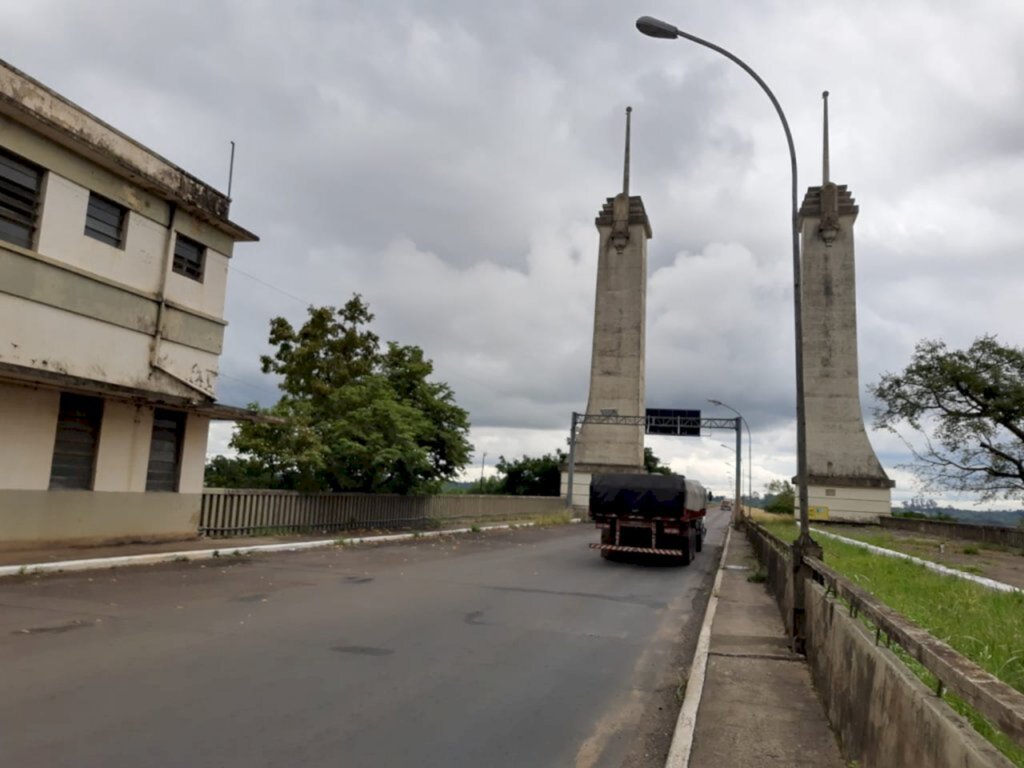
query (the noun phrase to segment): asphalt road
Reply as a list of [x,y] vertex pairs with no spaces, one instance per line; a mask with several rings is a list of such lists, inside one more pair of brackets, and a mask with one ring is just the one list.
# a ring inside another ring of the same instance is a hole
[[658,757],[639,752],[664,749],[674,718],[680,648],[697,632],[728,515],[716,515],[706,549],[689,568],[607,563],[585,545],[597,537],[590,524],[474,535],[459,539],[240,558],[204,565],[187,563],[0,581],[0,758],[9,766],[178,766],[513,767],[655,765]]

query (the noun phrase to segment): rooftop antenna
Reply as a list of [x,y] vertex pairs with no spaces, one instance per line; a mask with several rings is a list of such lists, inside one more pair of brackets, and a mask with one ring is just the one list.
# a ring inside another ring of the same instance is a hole
[[230,140],[231,147],[229,169],[229,176],[227,194],[228,199],[230,200],[233,180],[233,170],[235,155],[235,142]]
[[827,90],[822,93],[824,114],[823,131],[823,186],[827,185],[830,180],[829,155],[829,136],[828,113],[828,99],[829,93]]
[[623,194],[628,197],[629,193],[630,150],[630,127],[632,106],[626,106],[626,123],[625,146],[624,177],[623,175]]

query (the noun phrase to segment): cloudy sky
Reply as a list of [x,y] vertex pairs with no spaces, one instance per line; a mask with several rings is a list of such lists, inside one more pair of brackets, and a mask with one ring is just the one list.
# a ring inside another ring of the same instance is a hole
[[[693,44],[644,38],[634,28],[636,16],[655,15],[733,50],[770,84],[788,114],[799,156],[801,193],[821,177],[821,91],[830,90],[832,178],[849,186],[861,208],[856,227],[861,393],[870,415],[866,385],[907,364],[915,343],[926,336],[962,347],[984,332],[1023,345],[1024,231],[1024,3],[1014,0],[860,2],[524,0],[513,3],[450,1],[93,0],[38,0],[0,5],[1,57],[218,188],[227,188],[229,140],[238,143],[231,218],[261,235],[261,243],[238,246],[232,263],[219,399],[233,404],[275,400],[275,384],[258,371],[270,317],[282,314],[300,323],[308,304],[340,304],[357,291],[370,303],[381,337],[421,345],[472,416],[476,474],[481,460],[564,448],[571,412],[586,405],[597,249],[593,220],[605,198],[620,190],[624,107],[633,105],[632,193],[642,195],[655,233],[649,245],[647,405],[705,409],[705,415],[730,415],[705,403],[715,397],[744,412],[753,431],[753,486],[794,474],[794,403],[788,159],[778,119],[757,85],[728,60]],[[651,439],[658,456],[717,490],[730,484],[730,432],[703,439]],[[899,440],[876,432],[871,438],[902,499],[916,492]],[[224,450],[229,434],[214,432],[210,450]]]

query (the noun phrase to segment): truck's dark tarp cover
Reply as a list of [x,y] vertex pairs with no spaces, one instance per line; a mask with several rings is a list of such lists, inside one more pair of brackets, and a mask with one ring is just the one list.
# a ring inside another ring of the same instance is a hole
[[600,474],[592,477],[590,489],[590,516],[639,514],[646,517],[657,516],[680,517],[684,515],[686,498],[686,479],[681,475],[636,474]]

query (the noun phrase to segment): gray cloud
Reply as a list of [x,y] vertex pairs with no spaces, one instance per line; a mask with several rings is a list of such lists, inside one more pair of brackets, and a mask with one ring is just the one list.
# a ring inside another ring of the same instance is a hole
[[[736,51],[771,84],[788,114],[799,152],[801,192],[820,178],[820,91],[831,90],[833,178],[850,186],[858,201],[858,314],[862,387],[906,363],[917,339],[936,336],[959,346],[988,331],[1013,344],[1024,344],[1018,306],[1024,275],[1024,221],[1017,212],[1024,189],[1024,113],[1018,102],[1024,64],[1024,7],[1013,0],[847,4],[697,3],[686,8],[661,0],[638,12],[615,2],[313,2],[146,2],[43,0],[0,8],[7,60],[192,172],[224,189],[230,139],[238,143],[232,218],[262,235],[262,243],[238,247],[228,293],[228,329],[219,394],[226,402],[272,401],[274,384],[257,371],[270,316],[302,320],[304,302],[340,304],[357,291],[370,301],[381,336],[421,345],[472,415],[475,442],[490,457],[562,445],[570,412],[586,403],[597,240],[592,218],[621,184],[623,108],[634,106],[633,193],[643,195],[655,232],[649,252],[648,400],[652,406],[703,407],[710,396],[741,408],[754,428],[756,481],[792,474],[793,358],[789,228],[789,168],[782,133],[768,100],[736,66],[697,46],[643,38],[631,26],[639,12],[661,15]],[[715,472],[718,448],[658,441],[658,450],[677,465]],[[887,464],[901,449],[877,435]]]

